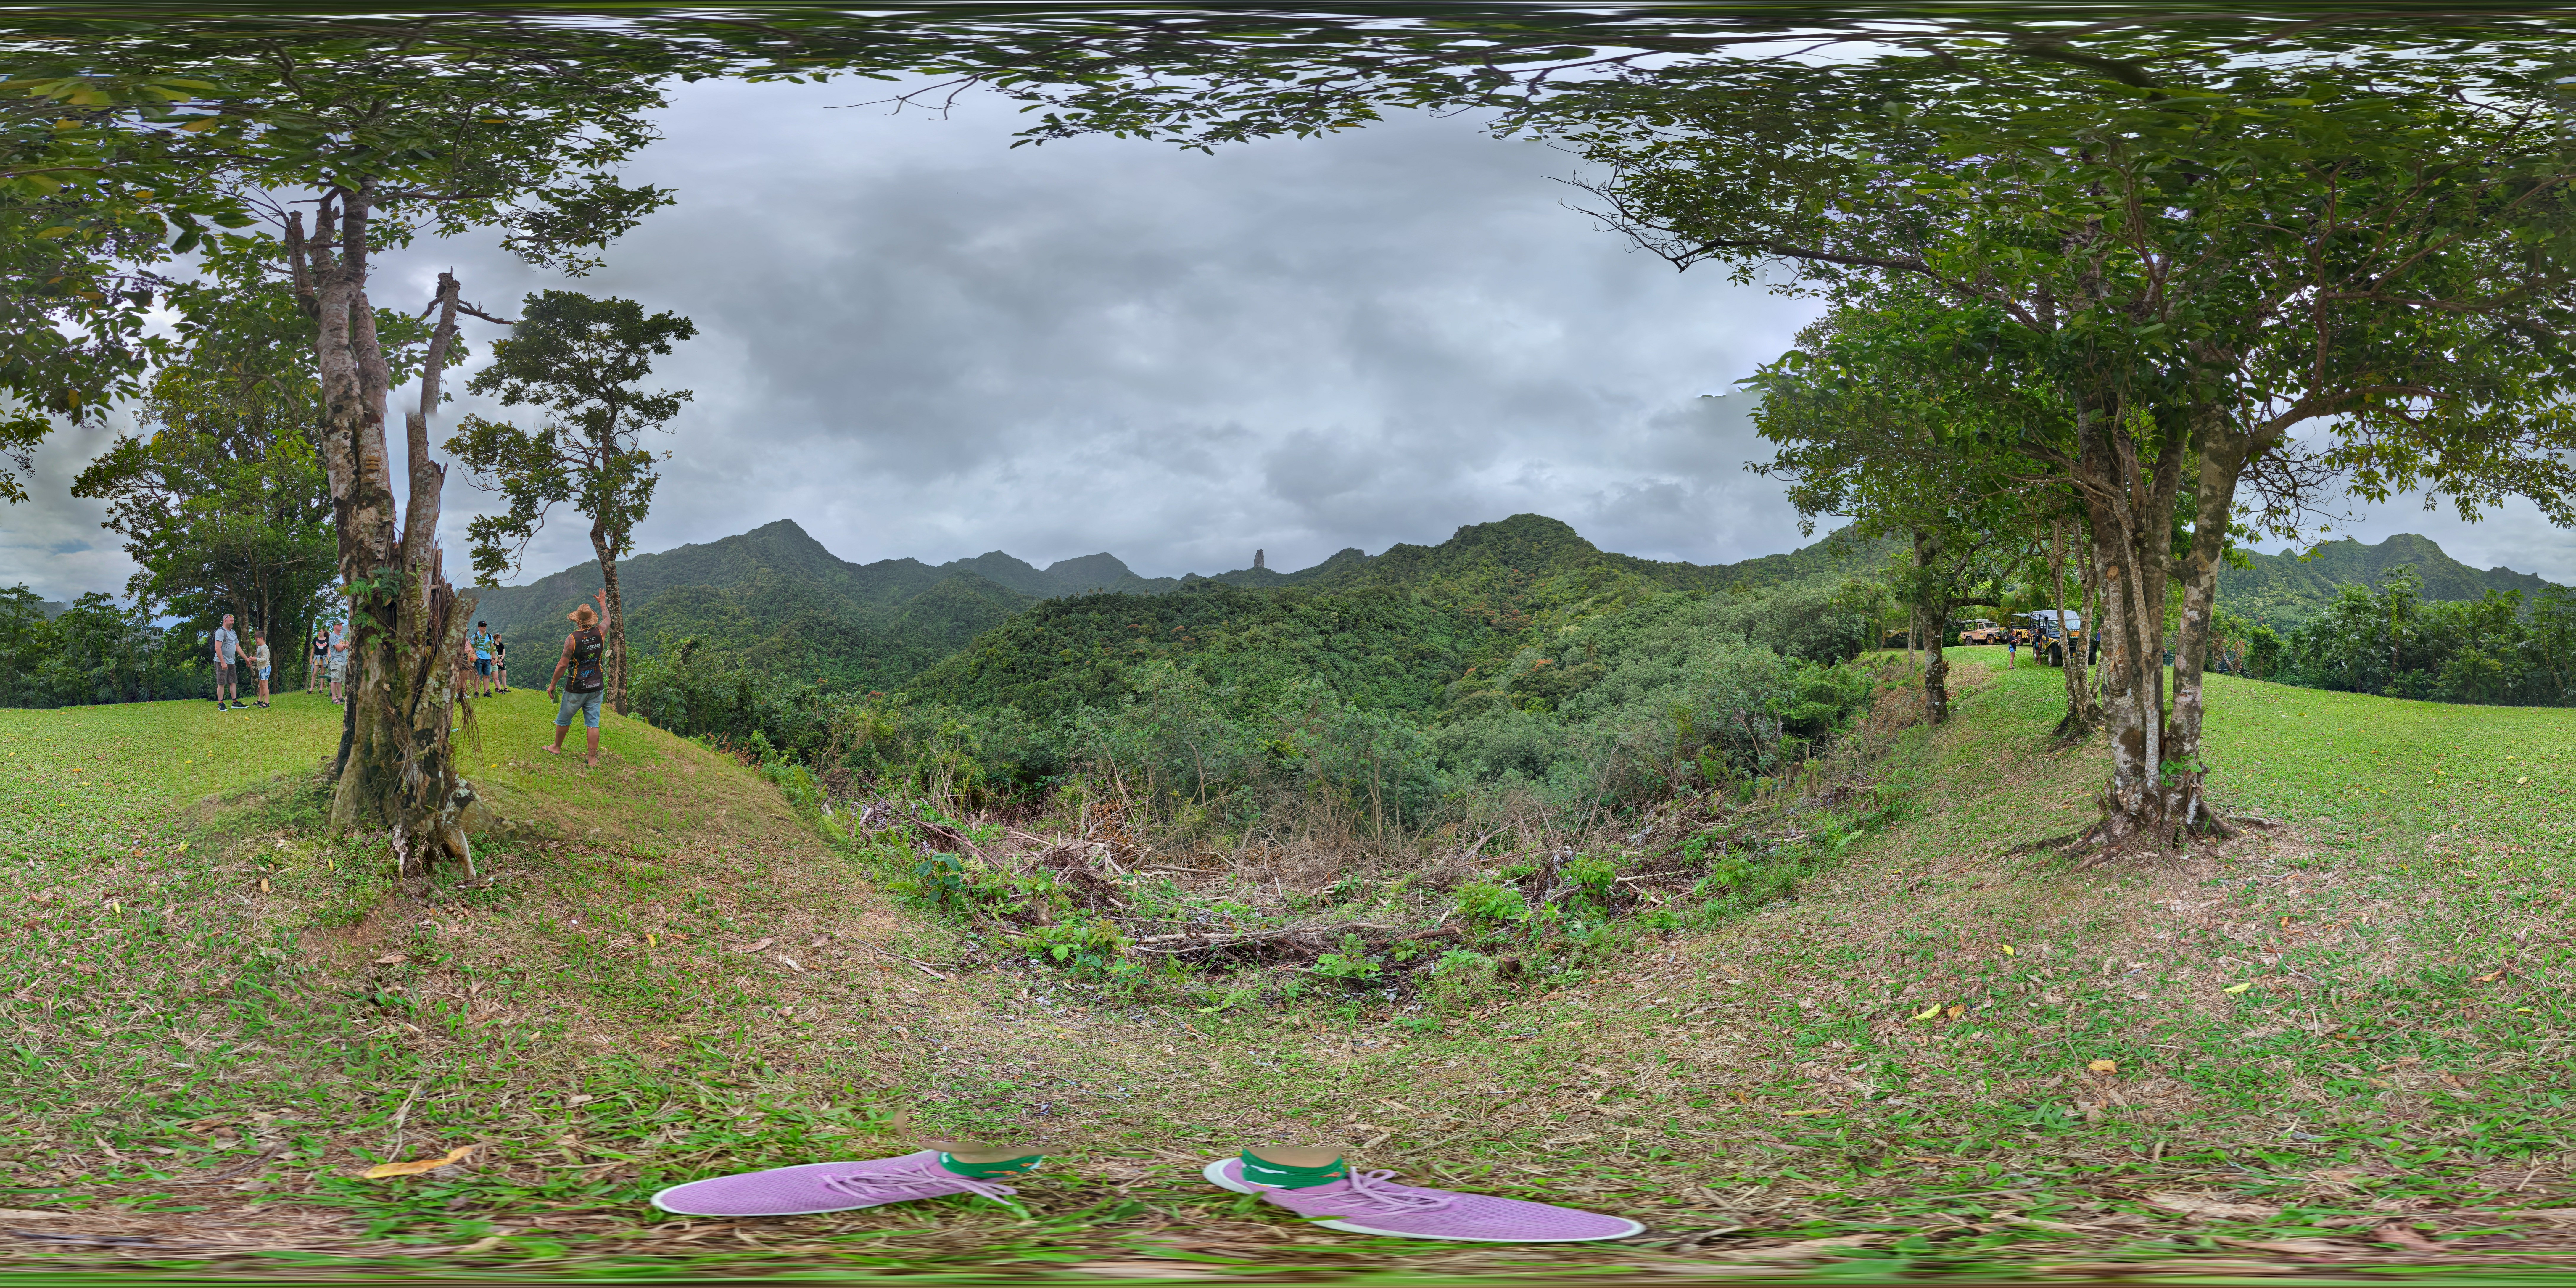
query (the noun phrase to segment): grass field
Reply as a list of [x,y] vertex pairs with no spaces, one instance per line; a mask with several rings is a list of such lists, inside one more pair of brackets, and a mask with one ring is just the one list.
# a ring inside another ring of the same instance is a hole
[[[0,1108],[0,1253],[26,1265],[478,1274],[759,1272],[815,1263],[963,1280],[1078,1274],[1086,1282],[1312,1271],[1660,1278],[1777,1268],[1825,1278],[2230,1275],[2387,1265],[2485,1282],[2563,1282],[2576,1225],[2524,1212],[2572,1208],[2568,877],[2576,862],[2576,712],[2438,706],[2213,679],[2210,766],[2225,807],[2273,820],[2219,849],[2083,871],[2021,848],[2089,819],[2100,746],[2050,747],[2059,676],[1971,648],[1954,653],[1963,692],[1952,724],[1912,732],[1888,762],[1910,805],[1789,899],[1707,932],[1641,937],[1612,965],[1464,1013],[1390,1014],[1320,987],[1281,1010],[1202,990],[1123,995],[991,951],[934,917],[899,907],[760,778],[722,755],[610,716],[599,771],[546,754],[552,706],[526,691],[477,705],[468,739],[491,816],[476,836],[479,875],[399,886],[382,840],[322,838],[318,763],[337,738],[337,708],[298,694],[263,712],[181,703],[0,713],[0,898],[7,899],[7,1104]],[[1329,1142],[1413,1178],[1635,1214],[1650,1234],[1604,1248],[1455,1248],[1326,1234],[1197,1182],[1199,1161],[1262,1140]],[[894,1116],[1043,1144],[1052,1158],[1015,1207],[956,1201],[770,1222],[658,1221],[642,1196],[698,1174],[909,1149]],[[468,1160],[426,1177],[366,1182],[364,1166],[466,1147]]]

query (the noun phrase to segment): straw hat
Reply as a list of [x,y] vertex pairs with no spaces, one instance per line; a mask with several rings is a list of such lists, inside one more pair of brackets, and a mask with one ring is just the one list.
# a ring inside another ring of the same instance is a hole
[[568,619],[582,626],[587,627],[595,625],[597,621],[596,611],[589,604],[582,604],[568,615]]

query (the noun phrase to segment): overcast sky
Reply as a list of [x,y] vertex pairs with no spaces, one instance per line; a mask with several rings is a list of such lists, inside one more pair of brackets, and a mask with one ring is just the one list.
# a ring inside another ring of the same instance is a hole
[[[376,302],[416,309],[439,268],[455,268],[469,298],[500,314],[530,290],[566,285],[686,314],[701,328],[653,382],[692,391],[640,550],[706,541],[791,517],[842,558],[947,560],[998,549],[1038,563],[1107,550],[1146,576],[1239,569],[1262,547],[1274,569],[1302,568],[1346,547],[1441,541],[1457,526],[1532,511],[1562,518],[1603,548],[1661,559],[1726,562],[1803,544],[1777,486],[1742,468],[1762,453],[1736,397],[1709,400],[1786,346],[1811,306],[1731,284],[1713,267],[1679,275],[1570,208],[1572,159],[1538,144],[1492,141],[1467,122],[1405,118],[1334,138],[1252,144],[1207,155],[1106,138],[1010,149],[1019,120],[1005,100],[971,100],[949,118],[825,108],[873,95],[847,86],[707,85],[679,89],[659,143],[626,173],[679,190],[679,201],[610,249],[610,266],[578,284],[528,270],[478,240],[414,248],[379,270]],[[40,454],[32,504],[0,508],[0,586],[25,580],[47,598],[121,587],[132,565],[67,485],[105,436],[60,437]],[[2423,531],[2460,559],[2576,582],[2576,543],[2523,507],[2472,526],[2401,503],[2351,525],[2363,540]],[[529,552],[531,576],[590,559],[582,521],[562,514]],[[444,542],[464,564],[464,522],[485,501],[458,477],[450,481]],[[440,417],[439,440],[462,411],[492,409],[461,398]],[[469,341],[488,342],[499,329],[469,322]]]

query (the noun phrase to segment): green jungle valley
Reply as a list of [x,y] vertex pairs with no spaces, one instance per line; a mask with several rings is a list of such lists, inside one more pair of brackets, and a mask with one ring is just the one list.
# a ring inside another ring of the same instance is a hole
[[60,1288],[382,1283],[1342,1284],[1395,1288],[1722,1283],[2557,1285],[2576,1281],[2576,447],[2576,14],[2548,8],[1476,3],[228,6],[191,2],[0,10],[0,1274]]
[[[2051,848],[2092,815],[2099,739],[2063,742],[2064,674],[1992,647],[1950,646],[1953,719],[1929,726],[1906,651],[1880,648],[1859,571],[1885,552],[1835,540],[1750,565],[1703,569],[1604,556],[1557,522],[1525,515],[1431,547],[1119,592],[830,558],[790,524],[635,562],[626,585],[665,643],[637,687],[741,703],[759,658],[792,677],[852,639],[900,692],[852,694],[848,670],[750,696],[808,717],[695,739],[610,714],[597,772],[544,752],[552,705],[524,687],[469,703],[459,735],[476,792],[472,867],[404,878],[381,836],[333,837],[322,779],[339,708],[296,693],[257,723],[189,701],[0,712],[17,1060],[1,1162],[39,1262],[617,1273],[755,1274],[788,1264],[894,1268],[945,1280],[1077,1271],[1095,1281],[1397,1268],[1421,1276],[1867,1268],[1872,1274],[2222,1275],[2287,1264],[2516,1267],[2576,1248],[2567,1133],[2568,865],[2576,855],[2576,712],[2436,703],[2214,676],[2209,759],[2235,838],[2101,867]],[[1574,1202],[1641,1221],[1647,1233],[1611,1246],[1464,1249],[1310,1232],[1197,1182],[1201,1157],[1268,1139],[1314,1141],[1440,1184]],[[1013,1201],[735,1222],[660,1218],[642,1197],[696,1172],[898,1152],[914,1132],[1010,1140],[1049,1156]],[[587,588],[570,574],[491,598],[536,623]],[[745,620],[722,607],[747,584],[800,585],[787,621]],[[359,1173],[415,1157],[448,1165],[393,1181]]]

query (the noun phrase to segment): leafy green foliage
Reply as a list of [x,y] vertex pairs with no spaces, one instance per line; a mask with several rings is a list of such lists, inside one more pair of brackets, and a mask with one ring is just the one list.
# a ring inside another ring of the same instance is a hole
[[2525,604],[2519,590],[2491,591],[2474,602],[2426,602],[2422,582],[2411,568],[2400,567],[2383,577],[2375,587],[2344,586],[2327,608],[2296,631],[2275,678],[2306,686],[2398,697],[2499,705],[2576,706],[2576,591],[2552,586]]
[[[1490,882],[1474,881],[1461,886],[1456,893],[1456,905],[1459,915],[1470,924],[1515,921],[1527,913],[1527,907],[1522,895],[1516,890]],[[1446,954],[1443,959],[1443,966],[1455,965],[1448,959],[1455,954]]]
[[2400,567],[2412,567],[2421,584],[2421,597],[2428,601],[2475,601],[2495,591],[2518,591],[2527,599],[2547,591],[2553,584],[2540,577],[2502,567],[2478,570],[2459,562],[2426,537],[2400,533],[2368,547],[2352,539],[2321,543],[2302,553],[2267,554],[2244,551],[2244,566],[2223,567],[2219,575],[2219,605],[2247,619],[2285,633],[2326,611],[2342,588],[2373,584]]
[[635,386],[650,373],[653,357],[670,355],[673,343],[696,335],[691,321],[672,313],[646,314],[636,302],[549,289],[527,296],[511,337],[494,344],[492,361],[468,381],[469,392],[497,397],[504,407],[538,407],[546,422],[533,430],[475,415],[466,417],[445,448],[508,503],[504,514],[476,516],[469,525],[477,576],[487,585],[511,569],[554,503],[568,503],[592,521],[592,537],[604,561],[624,554],[632,528],[646,516],[658,478],[653,469],[659,455],[643,441],[647,431],[663,431],[692,395],[688,390],[645,392]]
[[1155,663],[1183,665],[1212,684],[1230,687],[1250,701],[1276,700],[1311,676],[1362,707],[1423,712],[1438,706],[1443,685],[1499,637],[1496,623],[1471,608],[1438,606],[1388,588],[1344,594],[1264,593],[1205,583],[1165,596],[1089,596],[1043,603],[983,636],[906,686],[918,698],[974,709],[1010,705],[1044,719],[1087,705],[1105,706],[1142,696]]
[[0,707],[47,707],[207,696],[211,691],[211,650],[202,631],[164,631],[142,608],[120,609],[108,596],[93,592],[54,612],[24,584],[0,589]]
[[[119,533],[140,569],[128,583],[137,603],[211,629],[222,613],[236,613],[244,641],[262,630],[281,664],[300,653],[316,627],[332,615],[330,590],[338,552],[326,470],[313,435],[324,416],[309,327],[287,286],[265,276],[275,265],[263,254],[210,256],[216,280],[172,290],[183,344],[155,376],[137,413],[143,432],[121,436],[74,480],[72,494],[108,502],[107,528]],[[423,330],[416,320],[378,310],[377,328],[395,354],[399,378],[409,376]]]
[[1326,951],[1319,956],[1311,972],[1316,975],[1353,984],[1366,984],[1376,980],[1384,973],[1385,966],[1369,957],[1342,952]]

